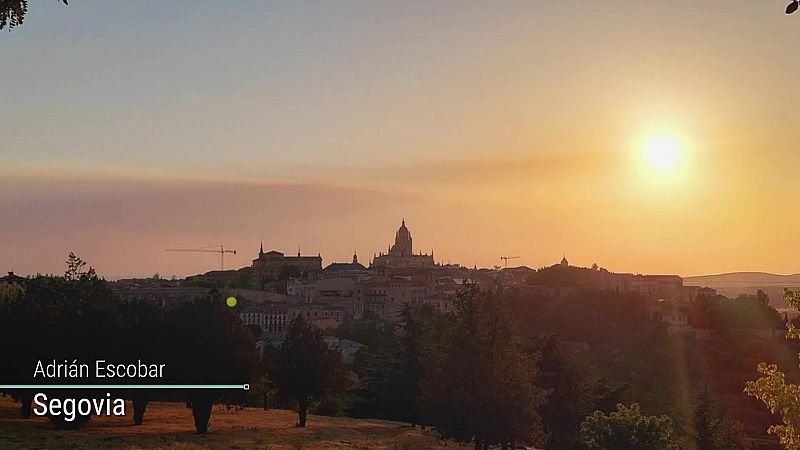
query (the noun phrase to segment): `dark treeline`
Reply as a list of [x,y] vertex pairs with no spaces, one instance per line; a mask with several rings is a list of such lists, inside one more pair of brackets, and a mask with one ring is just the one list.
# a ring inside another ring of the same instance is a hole
[[[795,360],[798,346],[782,339],[781,331],[786,329],[783,320],[763,293],[730,299],[722,296],[702,297],[678,307],[688,316],[690,331],[670,333],[666,324],[649,317],[644,298],[639,295],[592,289],[577,290],[561,301],[538,296],[524,289],[506,291],[520,335],[534,342],[544,339],[556,342],[566,363],[561,369],[554,370],[552,395],[569,397],[576,408],[575,418],[593,408],[606,414],[629,415],[632,411],[614,412],[615,403],[638,404],[641,412],[655,416],[665,415],[671,419],[674,438],[680,448],[697,449],[781,448],[765,434],[767,429],[776,419],[758,403],[742,392],[746,382],[758,377],[758,362],[769,361],[791,369],[789,376],[797,378],[799,374]],[[571,448],[568,444],[575,441],[576,428],[565,418],[552,421],[546,448]],[[547,366],[546,357],[541,363],[542,370]],[[601,386],[596,392],[589,388]]]
[[[0,292],[0,339],[3,351],[0,373],[0,384],[100,384],[107,383],[142,384],[244,384],[258,373],[261,362],[252,335],[245,329],[236,315],[227,308],[217,292],[170,310],[165,310],[147,302],[124,302],[110,289],[110,285],[98,277],[92,269],[85,269],[86,264],[71,253],[64,277],[42,276],[27,279],[23,285],[6,285]],[[197,389],[187,392],[132,390],[112,394],[133,399],[135,424],[142,424],[147,403],[153,399],[186,400],[194,415],[198,433],[206,431],[213,401],[243,402],[245,391],[231,391],[213,392]],[[96,379],[94,373],[96,360],[122,364],[141,362],[166,365],[162,378],[126,379]],[[84,363],[89,365],[89,377],[77,379],[64,377],[42,379],[33,375],[38,363]],[[67,392],[59,390],[45,393],[50,398],[105,396],[106,391]],[[10,392],[22,401],[22,418],[30,417],[33,391]],[[85,416],[69,422],[60,417],[50,417],[60,428],[77,428],[90,419]]]
[[[291,322],[281,347],[256,351],[254,331],[247,328],[213,288],[206,297],[167,310],[145,302],[122,301],[81,260],[71,255],[65,276],[28,278],[23,284],[0,285],[0,335],[3,351],[0,383],[29,382],[37,360],[77,360],[142,361],[166,364],[165,377],[157,382],[176,384],[251,384],[250,391],[134,391],[114,393],[134,401],[134,424],[145,424],[148,400],[186,401],[194,415],[197,433],[207,431],[213,403],[296,409],[299,426],[307,426],[308,413],[397,420],[415,426],[435,428],[442,436],[482,448],[534,445],[550,449],[748,449],[775,420],[742,392],[745,382],[756,378],[757,362],[770,361],[789,367],[796,351],[783,342],[759,340],[747,328],[781,327],[781,319],[763,295],[730,299],[719,297],[699,299],[685,306],[693,326],[708,331],[702,338],[691,334],[669,334],[666,325],[649,317],[638,295],[586,289],[556,302],[523,289],[500,291],[469,286],[460,294],[456,312],[445,316],[424,308],[404,308],[397,323],[370,317],[358,321],[346,320],[336,334],[366,344],[350,367],[345,367],[339,354],[327,347],[321,331],[301,315]],[[13,392],[22,402],[22,416],[30,416],[30,392]],[[90,420],[86,417],[71,423],[52,418],[59,427],[74,428]],[[97,393],[51,392],[47,396],[91,396]]]
[[[424,310],[404,310],[401,321],[395,325],[376,319],[347,323],[339,329],[338,337],[356,340],[369,346],[357,356],[353,368],[362,383],[342,400],[339,414],[361,417],[378,417],[437,427],[443,435],[479,445],[531,443],[549,449],[647,449],[652,448],[717,449],[780,448],[765,432],[776,421],[759,403],[743,394],[744,383],[758,377],[758,362],[771,361],[790,367],[797,349],[780,337],[785,323],[763,293],[731,299],[719,296],[698,299],[682,306],[696,332],[669,333],[667,324],[648,316],[643,296],[586,288],[560,300],[537,297],[536,290],[506,290],[503,295],[475,289],[462,293],[458,313],[446,317]],[[778,331],[773,339],[759,334],[772,330]]]
[[[176,384],[187,385],[250,384],[251,390],[174,390],[134,389],[124,392],[111,392],[116,398],[123,397],[132,401],[134,425],[146,423],[146,407],[151,400],[185,401],[194,417],[196,432],[207,432],[214,402],[229,406],[274,404],[299,410],[299,426],[305,426],[306,412],[310,404],[346,387],[348,380],[339,354],[327,348],[321,331],[301,315],[291,323],[283,346],[279,349],[268,348],[262,355],[256,349],[256,333],[244,326],[235,309],[228,306],[216,289],[211,289],[208,295],[167,310],[147,301],[122,301],[85,261],[70,253],[64,276],[41,276],[25,279],[23,283],[0,284],[0,343],[2,350],[0,369],[0,385],[34,384]],[[102,379],[94,377],[94,363],[97,359],[119,364],[138,363],[164,365],[163,377],[138,379]],[[50,399],[105,397],[107,390],[87,390],[79,391],[15,390],[7,393],[21,401],[21,417],[30,418],[34,393],[43,392]],[[74,378],[70,375],[44,379],[33,377],[39,360],[43,363],[88,364],[90,377]],[[70,422],[62,416],[48,417],[61,429],[75,429],[87,423],[91,416],[79,416]]]

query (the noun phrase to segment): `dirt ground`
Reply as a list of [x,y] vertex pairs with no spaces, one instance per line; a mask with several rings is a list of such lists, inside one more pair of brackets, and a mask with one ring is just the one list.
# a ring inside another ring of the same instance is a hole
[[0,396],[0,449],[166,449],[183,450],[206,449],[394,449],[432,449],[465,448],[437,438],[434,432],[415,429],[396,422],[323,417],[310,415],[305,429],[296,428],[297,415],[291,411],[248,408],[235,412],[222,411],[215,406],[208,435],[195,435],[191,411],[180,403],[152,403],[148,406],[143,426],[133,426],[131,403],[126,404],[126,417],[95,417],[84,427],[77,431],[58,431],[46,418],[34,416],[26,421],[19,418],[19,404]]

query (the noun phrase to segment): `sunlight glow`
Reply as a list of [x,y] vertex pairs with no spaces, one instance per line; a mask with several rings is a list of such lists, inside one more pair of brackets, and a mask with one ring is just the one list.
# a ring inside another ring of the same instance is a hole
[[649,168],[661,172],[672,172],[677,168],[683,155],[683,150],[682,146],[678,140],[669,136],[657,136],[646,140],[644,148],[646,161]]

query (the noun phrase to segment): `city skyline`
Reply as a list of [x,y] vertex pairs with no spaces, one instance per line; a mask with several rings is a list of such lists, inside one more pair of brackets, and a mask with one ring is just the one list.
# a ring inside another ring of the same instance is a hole
[[365,260],[385,249],[403,216],[409,221],[419,250],[435,249],[437,261],[491,267],[504,255],[520,255],[519,263],[535,268],[556,263],[564,252],[576,265],[598,264],[613,271],[694,275],[740,271],[799,273],[796,197],[800,181],[793,173],[800,162],[800,132],[784,119],[800,113],[800,93],[790,87],[788,75],[800,68],[793,46],[800,32],[796,18],[774,13],[781,3],[685,1],[659,3],[507,2],[502,7],[472,2],[438,2],[303,4],[246,2],[193,4],[73,2],[69,5],[32,3],[25,26],[0,36],[0,49],[10,67],[2,72],[0,171],[0,271],[61,273],[67,252],[74,251],[108,276],[189,275],[216,268],[215,258],[168,254],[163,249],[224,244],[241,252],[228,261],[245,266],[261,238],[269,248],[322,255],[326,262],[349,260],[355,247]]
[[[305,251],[299,243],[295,251],[283,248],[264,246],[264,239],[258,241],[259,250],[252,252],[250,248],[234,250],[230,245],[214,244],[200,247],[196,246],[177,250],[182,252],[186,250],[201,250],[200,254],[191,251],[181,254],[172,253],[172,259],[184,263],[193,260],[191,265],[200,267],[197,272],[181,273],[154,272],[164,278],[175,277],[180,278],[218,271],[222,262],[219,254],[216,250],[221,248],[225,250],[224,271],[235,271],[248,267],[253,255],[260,256],[267,252],[278,252],[291,258],[295,255],[312,258],[320,256],[323,268],[332,263],[346,263],[358,261],[371,268],[374,262],[388,254],[393,246],[390,242],[383,250],[376,250],[369,253],[362,253],[358,257],[358,249],[354,248],[349,256],[341,258],[327,258],[320,253]],[[494,269],[506,267],[511,268],[524,266],[535,269],[564,265],[568,254],[564,252],[556,259],[541,258],[543,263],[536,265],[526,264],[532,258],[518,255],[499,257],[497,262],[479,266],[475,260],[474,266],[480,269]],[[473,268],[468,264],[448,259],[434,259],[434,249],[427,250],[415,248],[412,254],[422,258],[429,258],[438,265],[455,265],[467,268]],[[619,270],[598,264],[598,259],[590,263],[572,261],[569,266],[585,267],[593,267],[597,264],[601,268],[612,272],[657,275],[661,273],[647,272],[636,270]],[[143,272],[132,274],[123,274],[103,273],[101,268],[99,275],[110,280],[129,278],[147,278],[152,276],[153,272]],[[30,276],[47,273],[60,273],[59,270],[32,272],[28,273],[16,271],[13,267],[7,271],[17,275]],[[734,272],[709,273],[703,274],[676,274],[683,277],[689,276],[722,274]],[[401,229],[406,227],[405,219],[401,219]],[[176,249],[162,249],[166,252],[175,251]],[[781,274],[782,275],[798,275],[797,273]],[[89,264],[97,270],[98,266]],[[758,272],[756,271],[739,271],[743,272]],[[513,261],[509,266],[508,260]]]

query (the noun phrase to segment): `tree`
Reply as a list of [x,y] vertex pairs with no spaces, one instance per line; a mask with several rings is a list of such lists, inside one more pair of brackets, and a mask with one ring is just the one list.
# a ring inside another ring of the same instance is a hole
[[[746,382],[745,393],[760,400],[769,408],[770,412],[781,417],[783,424],[770,426],[767,432],[778,436],[781,444],[788,450],[800,450],[800,385],[787,382],[785,374],[779,370],[776,364],[759,363],[758,372],[763,376],[756,380]],[[800,291],[794,291],[784,290],[784,297],[793,308],[800,310]],[[791,321],[788,325],[787,339],[800,339],[800,330]]]
[[25,292],[25,288],[22,284],[16,283],[0,283],[0,312],[4,312],[6,313],[11,310],[19,299],[24,297]]
[[399,375],[396,404],[400,412],[400,419],[414,426],[419,423],[420,417],[419,394],[419,384],[424,375],[423,360],[430,332],[430,320],[432,316],[432,311],[426,309],[415,312],[409,305],[405,304],[400,315],[400,329],[402,333],[399,339],[399,348],[397,353],[398,371]]
[[[28,10],[28,4],[27,0],[0,0],[0,30],[1,30],[7,27],[9,30],[15,27],[22,25]],[[68,0],[59,0],[66,5],[68,4]]]
[[25,15],[27,12],[27,0],[3,0],[0,4],[0,29],[7,27],[10,29],[20,25],[23,23]]
[[298,315],[288,326],[286,337],[280,349],[277,363],[274,368],[273,376],[281,394],[296,401],[298,405],[299,427],[305,427],[308,407],[312,401],[319,400],[328,394],[336,391],[345,386],[346,380],[340,354],[328,348],[323,338],[322,331],[302,315]]
[[[0,301],[0,342],[7,343],[4,350],[4,364],[0,364],[0,384],[34,384],[32,368],[36,367],[38,361],[58,360],[63,361],[68,354],[82,361],[88,361],[106,358],[110,355],[127,355],[123,337],[127,329],[119,311],[119,299],[108,283],[97,277],[92,269],[84,270],[86,263],[70,252],[64,277],[42,276],[27,279],[23,290],[16,290],[14,296],[3,295],[9,299]],[[81,415],[75,420],[67,422],[63,416],[54,416],[49,419],[61,429],[74,429],[89,421],[89,415]],[[22,402],[21,410],[23,418],[29,417],[33,392],[28,390],[17,393]],[[73,397],[77,394],[88,399],[93,393],[60,391],[46,393],[48,398]],[[73,380],[62,377],[53,382],[68,382]]]
[[585,365],[582,358],[569,358],[567,353],[562,350],[559,337],[538,337],[531,351],[539,356],[536,384],[549,391],[546,401],[538,409],[544,429],[544,448],[557,450],[572,448],[576,445],[581,422],[595,410],[604,410],[610,402],[612,408],[621,397],[621,386],[615,386],[607,379],[597,374],[597,367]]
[[740,450],[746,448],[742,439],[742,431],[723,414],[722,415],[706,385],[699,393],[695,404],[694,417],[695,440],[696,450]]
[[581,425],[580,437],[583,444],[591,450],[677,450],[678,447],[673,436],[672,420],[665,415],[659,416],[647,416],[642,414],[638,404],[633,403],[629,408],[622,404],[617,404],[617,410],[607,415],[600,411],[596,411],[590,416],[585,419]]
[[[168,353],[164,356],[167,367],[173,368],[164,378],[165,384],[241,384],[245,380],[251,380],[259,370],[260,357],[256,348],[254,339],[237,315],[227,306],[217,291],[213,289],[206,298],[201,298],[171,311],[168,320],[171,325],[167,331],[167,336],[164,341],[169,343]],[[222,398],[227,402],[244,400],[245,391],[223,391],[191,390],[189,403],[195,419],[196,432],[201,435],[207,431],[213,401]]]
[[756,295],[740,295],[732,299],[721,296],[710,297],[702,296],[692,303],[689,312],[690,323],[696,327],[713,328],[718,330],[733,329],[750,329],[783,327],[783,321],[779,313],[769,303],[769,297],[760,289]]
[[[424,360],[431,346],[439,340],[444,316],[435,314],[430,308],[412,308],[405,304],[400,313],[400,319],[396,327],[396,333],[386,334],[382,331],[378,331],[372,326],[339,330],[339,335],[347,335],[355,331],[361,331],[363,337],[374,343],[357,356],[354,368],[364,387],[350,405],[349,411],[359,417],[376,417],[407,422],[413,426],[420,424],[419,384],[424,374]],[[391,330],[390,324],[385,326]]]
[[[172,325],[166,323],[166,317],[165,310],[152,302],[137,300],[130,300],[123,303],[120,308],[124,320],[127,326],[127,330],[125,343],[128,355],[147,355],[148,359],[156,361],[166,361],[170,358],[169,347],[164,344],[168,342],[166,330]],[[133,418],[135,425],[139,426],[143,424],[145,412],[151,398],[156,393],[151,391],[142,389],[132,389],[131,398],[134,410]]]
[[[366,345],[371,351],[379,349],[386,349],[397,345],[394,333],[394,328],[391,322],[374,317],[374,314],[366,314],[362,320],[355,320],[351,318],[346,318],[336,331],[336,336],[341,339],[349,339]],[[365,313],[371,313],[371,311],[365,311]]]
[[[26,292],[25,287],[18,283],[0,283],[0,342],[13,344],[5,346],[0,367],[0,380],[14,381],[19,372],[20,364],[17,352],[19,346],[13,345],[21,336],[17,335],[20,326],[19,317],[17,313]],[[20,399],[22,404],[20,412],[21,418],[26,419],[30,418],[32,402],[32,393],[24,392],[11,393],[16,398]]]
[[[26,279],[24,286],[0,284],[0,342],[6,343],[0,371],[0,385],[36,383],[32,369],[40,361],[64,361],[67,356],[78,361],[93,361],[104,359],[114,362],[135,361],[139,358],[164,363],[163,384],[242,384],[258,373],[260,360],[253,338],[234,311],[225,305],[218,292],[212,291],[209,296],[167,312],[149,301],[121,301],[105,280],[100,279],[82,259],[70,252],[64,277],[40,276]],[[228,400],[245,396],[244,391],[192,391],[191,404],[198,434],[207,430],[213,400],[221,398]],[[134,424],[142,424],[147,403],[154,392],[134,389],[131,395],[134,406]],[[58,390],[46,393],[48,398],[91,397],[105,393]],[[49,418],[60,428],[74,429],[87,422],[90,416],[84,415],[67,423],[62,415]],[[22,400],[22,417],[30,417],[33,390],[13,393]],[[102,384],[108,380],[88,375],[87,384]],[[51,380],[55,383],[73,383],[75,379],[63,376]]]
[[431,352],[425,363],[425,375],[420,384],[423,416],[445,436],[464,442],[474,441],[476,448],[486,448],[494,444],[517,444],[532,443],[540,436],[541,424],[536,409],[542,402],[545,393],[534,384],[536,367],[532,358],[523,352],[516,338],[510,316],[502,301],[501,294],[471,286],[461,292],[458,310],[453,322],[443,337],[442,344]]
[[714,428],[713,405],[706,385],[697,397],[694,413],[695,443],[698,450],[716,450],[714,439]]
[[355,391],[355,395],[348,408],[348,414],[354,417],[366,417],[393,420],[399,420],[401,415],[400,407],[396,401],[402,376],[398,362],[396,345],[391,347],[368,348],[355,356],[354,369],[364,387]]
[[66,262],[67,268],[65,271],[65,279],[70,280],[70,281],[79,279],[83,273],[86,262],[72,252],[69,252],[68,257]]
[[253,280],[251,274],[244,272],[242,272],[231,278],[228,284],[228,288],[239,289],[253,289]]

